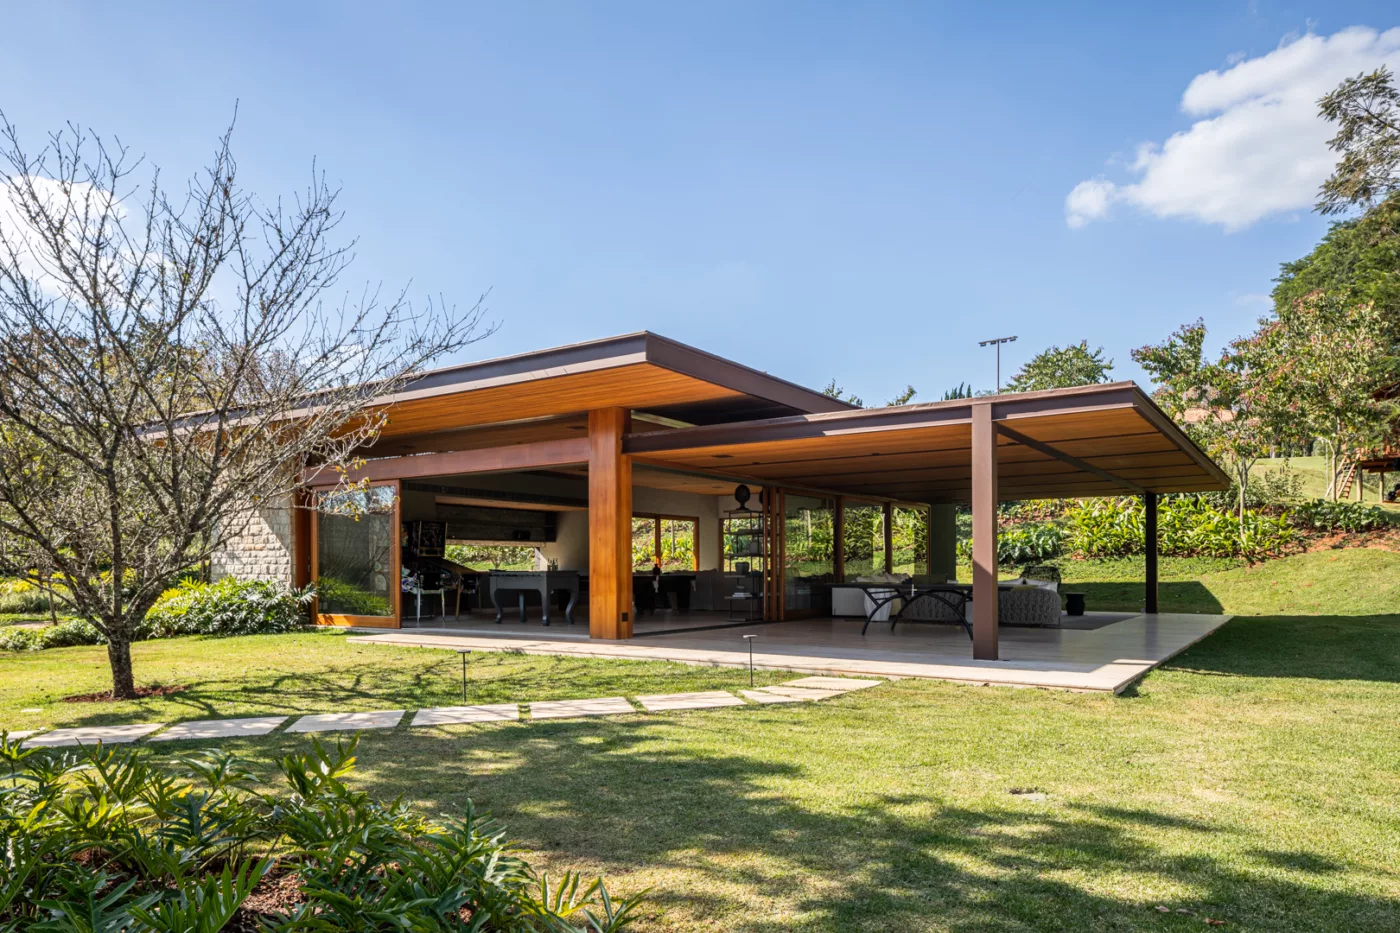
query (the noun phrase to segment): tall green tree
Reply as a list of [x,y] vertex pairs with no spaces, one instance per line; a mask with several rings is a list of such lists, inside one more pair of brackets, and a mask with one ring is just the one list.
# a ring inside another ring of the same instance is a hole
[[1321,116],[1337,125],[1337,133],[1328,143],[1341,157],[1332,175],[1323,183],[1317,208],[1323,214],[1341,213],[1356,207],[1367,208],[1400,190],[1400,92],[1389,69],[1384,67],[1346,80],[1319,101]]
[[1037,354],[1021,368],[1005,387],[1007,392],[1024,392],[1108,382],[1114,361],[1104,358],[1103,348],[1089,349],[1086,341],[1062,347],[1053,346]]

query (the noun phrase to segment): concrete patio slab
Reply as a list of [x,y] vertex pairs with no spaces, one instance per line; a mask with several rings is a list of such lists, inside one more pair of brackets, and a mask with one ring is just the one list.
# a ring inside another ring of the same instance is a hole
[[395,727],[404,716],[406,710],[390,710],[386,711],[356,712],[310,715],[302,717],[288,727],[287,732],[296,733],[372,729],[390,729]]
[[624,641],[564,638],[535,626],[530,634],[489,631],[481,628],[424,632],[405,630],[352,637],[352,643],[518,652],[526,654],[672,661],[706,666],[749,667],[748,648],[736,632],[757,635],[752,661],[755,668],[787,670],[817,675],[930,678],[981,685],[1030,686],[1085,691],[1120,692],[1154,668],[1228,623],[1229,615],[1163,613],[1132,616],[1091,629],[1002,627],[1000,634],[1001,661],[973,660],[970,640],[960,626],[919,624],[872,628],[863,636],[861,619],[815,619],[747,625],[743,627],[650,636]]
[[34,747],[64,747],[82,745],[131,743],[164,727],[165,723],[145,723],[114,726],[79,727],[58,729],[26,739],[24,745]]
[[741,692],[744,697],[755,702],[766,704],[791,703],[809,702],[803,698],[766,692],[760,689],[754,690],[742,690]]
[[745,705],[743,700],[725,691],[707,691],[678,694],[637,696],[637,700],[650,712],[703,709]]
[[7,734],[9,742],[15,742],[21,741],[31,736],[36,735],[44,730],[39,729],[27,730],[9,731]]
[[432,708],[419,710],[410,724],[415,727],[520,720],[519,704],[492,704],[484,705]]
[[623,697],[559,701],[536,702],[529,704],[531,719],[538,720],[635,713],[635,708]]
[[192,740],[239,737],[261,736],[271,732],[287,720],[287,716],[273,716],[215,720],[191,721],[173,725],[167,731],[152,737],[151,741]]
[[785,686],[803,687],[844,692],[869,688],[881,685],[884,681],[834,677],[816,676],[811,676],[787,682]]

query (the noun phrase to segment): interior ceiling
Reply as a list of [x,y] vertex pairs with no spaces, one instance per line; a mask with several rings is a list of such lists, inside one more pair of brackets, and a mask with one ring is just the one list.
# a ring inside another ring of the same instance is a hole
[[[874,430],[837,430],[811,437],[647,451],[636,455],[637,462],[673,468],[721,472],[731,476],[848,494],[926,502],[967,502],[971,493],[971,425],[966,421]],[[1181,492],[1220,488],[1220,481],[1183,448],[1133,407],[1018,417],[1005,423],[1021,435],[1153,492]],[[1003,500],[1122,494],[1127,486],[1004,436],[998,436],[998,493]],[[675,435],[676,444],[683,443],[684,430]]]

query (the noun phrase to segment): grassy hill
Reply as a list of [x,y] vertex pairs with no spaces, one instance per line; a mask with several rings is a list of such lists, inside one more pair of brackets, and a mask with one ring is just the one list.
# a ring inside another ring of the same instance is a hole
[[[1251,480],[1262,478],[1266,472],[1286,467],[1303,480],[1303,494],[1305,498],[1325,498],[1327,483],[1326,457],[1316,456],[1312,457],[1273,458],[1261,459],[1251,470]],[[1400,504],[1380,503],[1379,474],[1364,474],[1365,486],[1365,502],[1372,504],[1383,504],[1390,509],[1400,509]],[[1348,501],[1358,501],[1361,494],[1361,481],[1354,483]],[[1400,473],[1386,475],[1386,486],[1393,488],[1400,480]]]

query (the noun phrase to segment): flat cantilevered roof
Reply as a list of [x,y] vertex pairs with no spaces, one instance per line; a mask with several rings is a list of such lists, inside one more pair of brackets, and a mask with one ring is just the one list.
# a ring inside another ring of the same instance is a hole
[[969,502],[972,481],[971,428],[973,407],[990,406],[998,437],[998,496],[1004,500],[1218,490],[1228,489],[1229,479],[1133,382],[1107,384],[875,409],[832,411],[628,435],[624,448],[637,463],[842,494],[935,503]]
[[391,408],[387,436],[552,417],[606,407],[635,409],[686,424],[709,424],[807,413],[848,411],[854,406],[813,390],[649,332],[641,332],[438,369],[415,378],[401,390],[375,401]]

